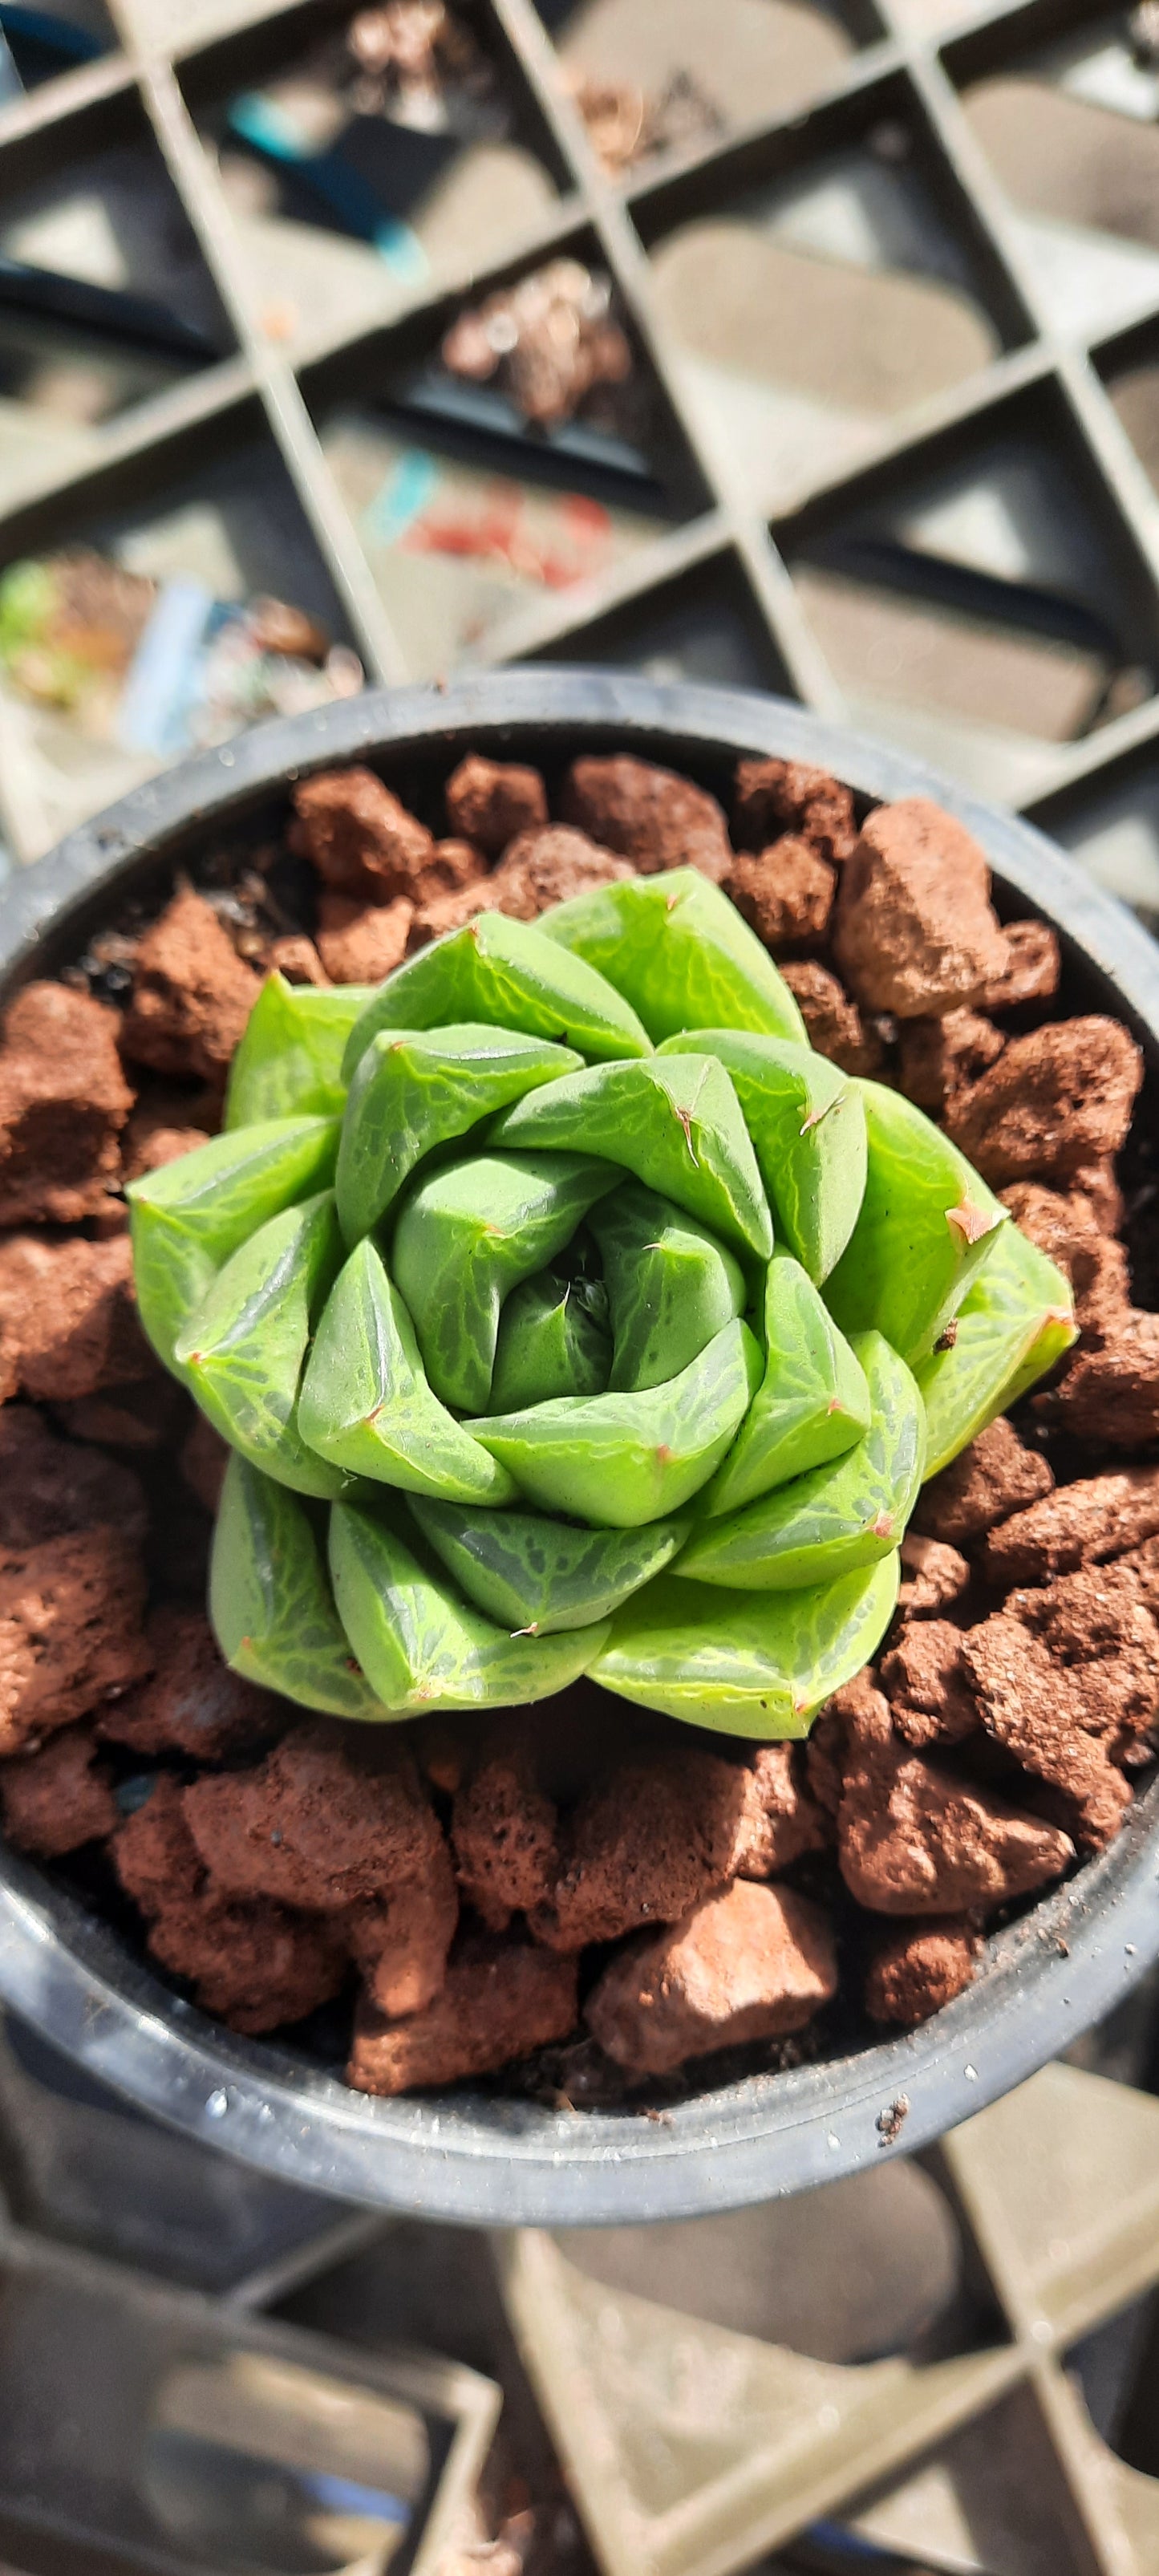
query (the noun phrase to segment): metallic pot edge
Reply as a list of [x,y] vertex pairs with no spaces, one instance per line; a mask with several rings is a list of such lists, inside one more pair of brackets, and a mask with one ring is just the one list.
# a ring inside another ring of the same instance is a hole
[[[169,1992],[93,1915],[0,1845],[0,1996],[97,2077],[173,2125],[292,2182],[371,2206],[474,2225],[625,2223],[697,2215],[787,2193],[924,2144],[1021,2081],[1115,2004],[1159,1952],[1159,1782],[1140,1798],[1113,1849],[994,1940],[982,1979],[923,2029],[844,2057],[704,2093],[651,2120],[630,2113],[562,2112],[471,2093],[374,2102],[280,2049],[225,2032]],[[776,753],[828,766],[873,797],[930,793],[970,825],[1009,892],[1051,921],[1159,1063],[1159,951],[1128,913],[1030,827],[983,806],[917,762],[817,720],[789,703],[736,691],[658,685],[613,673],[526,670],[462,679],[445,688],[385,692],[260,729],[151,783],[64,841],[52,856],[0,892],[0,999],[28,974],[47,970],[109,904],[278,793],[288,778],[336,761],[505,745],[624,746],[690,766],[739,751]]]

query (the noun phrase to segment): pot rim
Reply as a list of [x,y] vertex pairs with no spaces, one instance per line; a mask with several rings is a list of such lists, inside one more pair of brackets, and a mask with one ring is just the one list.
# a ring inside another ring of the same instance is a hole
[[[570,2112],[464,2090],[383,2100],[360,2094],[283,2048],[229,2032],[174,1995],[96,1915],[0,1843],[0,1997],[92,2075],[179,2130],[231,2152],[286,2182],[373,2207],[476,2226],[619,2224],[696,2216],[790,2193],[926,2144],[1030,2075],[1118,2002],[1159,1953],[1158,1779],[1137,1799],[1112,1847],[990,1941],[983,1976],[924,2026],[842,2057],[715,2087],[650,2118],[628,2110]],[[1065,946],[1107,985],[1107,1001],[1159,1063],[1159,949],[1130,913],[1029,825],[987,806],[918,761],[778,699],[740,690],[652,683],[623,673],[551,667],[471,675],[442,686],[383,691],[261,727],[152,781],[62,841],[55,853],[0,890],[0,1001],[99,918],[113,889],[156,875],[300,776],[325,765],[442,752],[574,749],[578,738],[691,767],[735,753],[779,755],[829,769],[871,798],[930,795],[976,834],[1003,886],[1057,929]]]

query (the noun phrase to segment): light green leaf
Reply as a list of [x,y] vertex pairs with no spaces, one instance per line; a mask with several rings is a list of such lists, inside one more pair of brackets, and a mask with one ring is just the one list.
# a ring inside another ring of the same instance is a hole
[[383,1028],[418,1030],[471,1022],[483,1022],[570,1046],[586,1059],[604,1060],[649,1053],[649,1042],[644,1028],[618,992],[580,958],[566,955],[535,926],[485,912],[469,924],[420,951],[387,978],[351,1034],[342,1070],[348,1082],[371,1039]]
[[710,1232],[667,1199],[636,1183],[625,1183],[594,1209],[588,1223],[601,1252],[615,1341],[610,1383],[615,1391],[639,1392],[678,1375],[733,1318],[743,1313],[748,1295],[740,1265]]
[[334,1280],[343,1253],[333,1197],[328,1191],[270,1220],[228,1260],[182,1332],[174,1357],[199,1405],[222,1436],[267,1475],[307,1495],[329,1497],[342,1491],[348,1481],[304,1445],[297,1423],[298,1396],[311,1329]]
[[604,1618],[672,1561],[688,1531],[680,1520],[659,1521],[638,1532],[581,1530],[527,1511],[477,1512],[451,1504],[413,1502],[410,1507],[418,1526],[462,1591],[480,1609],[507,1629],[545,1634],[578,1628]]
[[337,1122],[317,1117],[269,1121],[216,1139],[129,1185],[135,1288],[142,1324],[160,1359],[178,1375],[173,1350],[187,1320],[207,1292],[218,1269],[254,1231],[280,1211],[329,1186],[334,1174],[339,1132]]
[[503,1150],[568,1150],[598,1154],[618,1163],[742,1251],[767,1260],[772,1249],[772,1227],[760,1174],[735,1092],[726,1070],[715,1058],[688,1053],[593,1068],[551,1082],[502,1114],[491,1131],[491,1145]]
[[611,1343],[570,1283],[563,1283],[544,1272],[514,1288],[502,1308],[488,1410],[496,1414],[524,1409],[561,1396],[583,1396],[603,1392],[609,1382]]
[[320,987],[290,985],[280,973],[272,973],[264,982],[233,1060],[228,1085],[224,1125],[227,1131],[289,1115],[341,1116],[345,1100],[342,1060],[351,1031],[373,996],[374,986]]
[[[849,1076],[811,1049],[751,1032],[712,1028],[695,1032],[697,1052],[718,1056],[732,1078],[779,1234],[815,1283],[826,1279],[848,1243],[861,1206],[867,1173],[866,1121],[862,1095]],[[661,1057],[692,1043],[683,1037],[663,1042]]]
[[898,1093],[874,1082],[860,1081],[868,1132],[868,1171],[860,1213],[846,1252],[828,1280],[826,1302],[845,1334],[877,1328],[911,1367],[928,1354],[957,1310],[1008,1221],[1004,1208],[966,1159],[918,1108]]
[[583,1066],[576,1051],[479,1022],[429,1032],[381,1031],[365,1050],[352,1077],[338,1158],[336,1188],[339,1216],[347,1241],[352,1244],[378,1224],[411,1172],[433,1148],[456,1139],[533,1088]]
[[539,917],[538,931],[600,972],[626,998],[654,1042],[704,1026],[754,1029],[807,1046],[805,1025],[794,998],[759,939],[720,890],[693,867],[668,872],[609,884],[555,907]]
[[935,1475],[1057,1362],[1077,1338],[1070,1284],[1061,1271],[1012,1224],[1003,1229],[988,1263],[966,1298],[958,1316],[954,1344],[923,1361],[916,1372],[927,1415],[928,1437],[926,1477]]
[[805,1736],[815,1711],[873,1657],[896,1608],[900,1564],[896,1553],[869,1568],[812,1589],[770,1594],[716,1592],[683,1580],[679,1571],[665,1573],[628,1601],[613,1619],[611,1638],[591,1666],[591,1679],[616,1695],[681,1720],[729,1734],[766,1740]]
[[221,1652],[232,1670],[298,1704],[353,1720],[383,1722],[400,1713],[382,1705],[361,1674],[339,1621],[309,1511],[298,1498],[235,1454],[228,1464],[214,1536],[210,1574],[210,1617]]
[[463,1412],[480,1411],[488,1404],[503,1299],[520,1280],[532,1276],[563,1250],[593,1203],[617,1184],[620,1175],[608,1162],[572,1154],[488,1153],[442,1167],[416,1182],[399,1211],[390,1265],[413,1322],[429,1383],[441,1401]]
[[428,1571],[388,1523],[362,1508],[338,1504],[330,1515],[330,1562],[336,1602],[345,1632],[369,1681],[392,1708],[414,1712],[524,1705],[550,1696],[581,1676],[608,1636],[606,1622],[552,1636],[512,1636],[460,1601],[450,1583]]
[[703,1498],[701,1509],[710,1516],[735,1511],[790,1480],[845,1454],[868,1432],[873,1411],[865,1373],[800,1264],[789,1254],[777,1250],[766,1271],[764,1306],[766,1372],[735,1442]]
[[426,1379],[410,1317],[374,1246],[365,1239],[348,1258],[330,1293],[317,1330],[299,1398],[297,1430],[312,1452],[335,1468],[416,1494],[448,1497],[460,1502],[499,1503],[513,1498],[517,1490],[507,1474],[436,1399]]

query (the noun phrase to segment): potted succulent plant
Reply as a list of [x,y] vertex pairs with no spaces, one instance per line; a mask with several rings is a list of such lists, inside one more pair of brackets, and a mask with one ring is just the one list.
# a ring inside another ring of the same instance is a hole
[[[375,983],[264,981],[233,1051],[218,1133],[128,1183],[136,1304],[153,1352],[230,1452],[212,1544],[209,1605],[223,1659],[244,1680],[369,1742],[415,1747],[434,1801],[461,1791],[464,1755],[438,1722],[567,1709],[571,1735],[638,1712],[693,1795],[730,1797],[755,1748],[799,1743],[892,1637],[905,1537],[923,1489],[1055,1367],[1077,1336],[1072,1280],[963,1151],[966,1109],[938,1123],[898,1081],[852,1071],[809,1042],[809,975],[783,973],[686,828],[692,865],[636,861],[614,814],[573,895],[508,916],[473,879],[441,896],[443,929]],[[669,1958],[642,1991],[646,1894],[617,1953],[598,1952],[619,1916],[585,1916],[587,2023],[609,2058],[655,2076],[701,2052],[706,2067],[646,2121],[627,2092],[584,2109],[508,2091],[448,2091],[416,2038],[429,1997],[399,1983],[399,1890],[409,1891],[407,1966],[463,1937],[440,1836],[376,1749],[361,1790],[394,1850],[394,1883],[343,1881],[326,1914],[372,1979],[350,2094],[328,2069],[325,2044],[261,2042],[201,2021],[79,1893],[2,1855],[0,1986],[137,2098],[259,2160],[348,2194],[482,2218],[672,2215],[807,2181],[934,2132],[1040,2061],[1077,2015],[1095,2014],[1156,1946],[1147,1790],[1109,1850],[998,1932],[979,1980],[904,2040],[841,2026],[838,2051],[721,2062]],[[586,751],[661,757],[707,806],[736,755],[810,762],[871,802],[930,791],[926,776],[771,702],[583,675],[512,674],[448,691],[367,700],[259,734],[132,798],[9,896],[0,921],[11,975],[69,964],[130,895],[155,914],[179,868],[226,839],[244,856],[285,810],[286,780],[359,759],[428,804],[466,751],[558,771]],[[1028,832],[937,790],[987,850],[1004,910],[1060,925],[1076,990],[1150,1036],[1154,960],[1141,934]],[[503,1975],[521,1983],[523,2043],[563,2043],[576,2020],[577,1921],[597,1872],[573,1841],[571,1875],[473,1878],[462,1837],[457,1877],[493,1942],[474,2008],[504,2021]],[[279,1747],[194,1781],[165,1772],[223,1902],[323,1909],[300,1869],[328,1869],[325,1765],[300,1850],[289,1853],[271,1791]],[[733,2046],[808,2025],[838,1980],[802,1837],[802,1870],[722,1868],[750,1944],[781,1942],[778,2003],[738,2004],[717,2035]],[[1048,1794],[1015,1817],[1024,1857],[1001,1882],[1006,1903],[1057,1875],[1073,1845]],[[876,1019],[878,1052],[908,1027],[942,1027],[925,991]],[[538,1789],[505,1824],[531,1847],[543,1806]],[[1113,1907],[1132,1936],[1110,1957],[1105,1926]],[[994,976],[1019,996],[995,922]],[[937,1727],[902,1691],[900,1725]],[[534,1942],[506,1929],[525,1908]]]

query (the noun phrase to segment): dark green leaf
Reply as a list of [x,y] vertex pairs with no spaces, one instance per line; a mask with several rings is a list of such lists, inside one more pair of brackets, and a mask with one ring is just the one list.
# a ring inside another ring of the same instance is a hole
[[228,1260],[184,1329],[174,1355],[200,1407],[224,1438],[267,1475],[305,1494],[328,1498],[342,1491],[348,1480],[305,1446],[297,1425],[297,1402],[311,1328],[327,1297],[343,1253],[332,1192],[326,1192],[270,1220]]
[[606,1622],[552,1636],[512,1636],[463,1603],[448,1582],[430,1573],[391,1527],[365,1509],[339,1504],[331,1511],[330,1561],[336,1601],[345,1631],[368,1679],[393,1709],[415,1712],[522,1705],[549,1697],[582,1675],[609,1635]]
[[594,1152],[622,1164],[639,1180],[663,1194],[733,1245],[766,1260],[772,1249],[772,1226],[759,1172],[734,1088],[725,1069],[714,1057],[688,1053],[593,1068],[551,1082],[502,1114],[491,1132],[491,1143],[504,1150],[565,1150]]
[[[697,1051],[718,1056],[732,1079],[775,1219],[777,1231],[815,1283],[827,1278],[850,1239],[864,1195],[867,1166],[866,1122],[862,1096],[849,1077],[813,1050],[756,1033],[714,1028],[696,1031]],[[685,1048],[688,1040],[665,1040],[661,1055]]]
[[865,1106],[868,1136],[868,1172],[860,1214],[846,1251],[829,1280],[825,1297],[835,1318],[846,1334],[877,1328],[911,1367],[927,1354],[958,1309],[977,1272],[992,1254],[1000,1229],[1008,1222],[1004,1209],[964,1157],[921,1111],[903,1096],[879,1084],[865,1081],[858,1084]]
[[615,1341],[610,1383],[614,1391],[639,1392],[678,1375],[733,1318],[743,1313],[748,1292],[737,1260],[711,1234],[670,1201],[639,1184],[627,1182],[593,1209],[589,1224],[601,1251]]
[[854,1338],[853,1352],[866,1373],[872,1407],[871,1427],[857,1446],[837,1461],[811,1469],[734,1514],[703,1523],[681,1558],[681,1577],[693,1581],[739,1590],[789,1590],[832,1581],[890,1554],[899,1543],[917,1495],[924,1466],[926,1429],[922,1399],[908,1370],[879,1334],[873,1332]]
[[759,1349],[745,1324],[735,1320],[677,1377],[645,1392],[560,1400],[519,1413],[469,1424],[478,1439],[508,1468],[525,1496],[545,1510],[561,1512],[601,1528],[634,1529],[676,1512],[707,1482],[732,1440],[763,1372]]
[[754,1029],[807,1046],[807,1036],[798,1006],[759,939],[724,895],[693,867],[651,876],[632,878],[599,888],[547,911],[537,925],[540,932],[600,972],[628,1000],[653,1041],[706,1026]]
[[649,1053],[647,1033],[618,992],[580,958],[565,955],[535,926],[486,912],[406,961],[384,983],[351,1034],[342,1070],[348,1082],[372,1037],[385,1027],[414,1030],[481,1021],[570,1046],[587,1059],[602,1060]]
[[544,1634],[574,1629],[604,1618],[671,1561],[687,1533],[686,1523],[668,1520],[637,1532],[580,1530],[530,1512],[504,1511],[482,1513],[446,1504],[412,1503],[411,1509],[420,1529],[466,1597],[505,1628]]
[[413,1321],[429,1382],[441,1401],[461,1411],[482,1411],[489,1399],[502,1300],[519,1281],[536,1273],[563,1250],[586,1212],[621,1177],[611,1164],[578,1154],[495,1154],[481,1155],[421,1176],[403,1203],[395,1231],[390,1267]]
[[535,1087],[583,1066],[574,1050],[476,1022],[429,1032],[381,1031],[364,1052],[352,1078],[338,1158],[336,1188],[339,1215],[347,1241],[353,1243],[377,1225],[409,1175],[433,1148],[456,1138]]
[[356,1664],[335,1609],[329,1583],[308,1512],[295,1496],[235,1454],[227,1469],[214,1536],[210,1577],[210,1615],[218,1643],[228,1664],[242,1675],[298,1704],[349,1719],[381,1722],[396,1714],[378,1700]]
[[897,1598],[900,1562],[895,1554],[867,1569],[812,1589],[772,1594],[711,1591],[668,1572],[630,1599],[614,1617],[611,1638],[591,1667],[591,1680],[634,1703],[722,1733],[766,1739],[804,1736],[815,1711],[871,1658],[889,1626]]
[[544,1272],[514,1288],[502,1308],[488,1410],[496,1413],[518,1410],[563,1396],[583,1396],[602,1392],[608,1384],[612,1345],[570,1287]]
[[780,1485],[849,1451],[870,1428],[872,1409],[865,1373],[800,1264],[789,1254],[777,1250],[766,1271],[764,1317],[767,1371],[734,1444],[703,1499],[703,1508],[710,1516],[737,1510]]
[[350,1256],[333,1286],[318,1327],[299,1397],[298,1430],[312,1452],[335,1468],[416,1494],[480,1503],[510,1501],[517,1490],[503,1469],[460,1426],[434,1396],[425,1377],[411,1319],[374,1246],[366,1238]]
[[990,1259],[959,1310],[952,1347],[937,1352],[919,1365],[916,1375],[926,1408],[928,1432],[927,1477],[937,1473],[1058,1361],[1077,1336],[1070,1286],[1063,1273],[1013,1225],[1004,1226]]
[[228,1132],[260,1121],[297,1115],[341,1116],[345,1100],[342,1060],[351,1031],[373,996],[374,986],[320,988],[290,985],[280,973],[272,973],[263,984],[231,1066],[224,1125]]
[[155,1350],[168,1367],[174,1368],[174,1347],[187,1321],[206,1294],[218,1269],[258,1227],[282,1210],[329,1186],[333,1178],[339,1135],[338,1123],[318,1117],[271,1121],[220,1137],[129,1185],[135,1288],[142,1324]]

